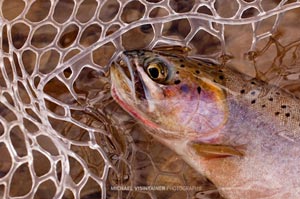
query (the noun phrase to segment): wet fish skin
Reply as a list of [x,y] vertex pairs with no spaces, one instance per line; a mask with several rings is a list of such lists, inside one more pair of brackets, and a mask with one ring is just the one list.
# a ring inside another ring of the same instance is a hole
[[[159,140],[181,155],[185,160],[198,171],[205,175],[216,184],[222,194],[227,198],[299,198],[299,194],[294,190],[300,188],[300,180],[296,177],[300,175],[300,130],[299,126],[300,118],[300,101],[291,94],[277,87],[269,85],[262,81],[246,76],[228,68],[220,68],[195,60],[189,59],[183,56],[153,51],[132,51],[126,53],[126,62],[121,66],[112,66],[112,95],[120,105],[143,124]],[[147,72],[148,63],[162,63],[167,65],[168,75],[166,79],[158,83],[152,80]],[[207,151],[212,154],[219,154],[215,159],[197,152],[191,143],[198,143],[202,145],[206,144],[217,145],[217,147],[206,147]],[[129,78],[121,68],[127,65],[133,68],[134,77]],[[240,151],[243,155],[231,150],[230,146]],[[131,81],[134,81],[138,89],[133,89]],[[222,151],[227,152],[223,157]]]
[[[112,66],[112,91],[113,95],[119,102],[127,104],[125,109],[132,114],[137,116],[155,130],[162,132],[160,136],[169,137],[183,137],[187,139],[198,139],[203,141],[214,138],[215,129],[222,128],[227,119],[228,111],[224,102],[225,96],[223,91],[212,82],[205,79],[205,75],[201,75],[201,80],[198,71],[198,67],[195,63],[187,69],[182,67],[184,63],[176,62],[177,69],[171,65],[177,61],[177,57],[168,57],[168,59],[174,58],[174,62],[170,62],[163,57],[155,57],[152,53],[146,50],[141,58],[135,58],[134,54],[139,52],[132,51],[126,53],[136,67],[134,72],[136,77],[134,81],[139,81],[138,84],[143,89],[135,89],[135,94],[128,96],[128,89],[134,85],[128,86],[120,83],[119,79],[127,79],[127,82],[131,82],[122,70],[118,70],[116,66]],[[146,69],[142,66],[148,63],[156,62],[164,64],[168,71],[168,75],[167,80],[159,84],[151,80],[146,72]],[[191,74],[189,68],[194,67],[194,74]],[[145,96],[143,99],[137,96]],[[196,80],[198,84],[193,83]],[[121,90],[125,87],[128,87],[124,90]],[[181,96],[179,100],[178,96]]]

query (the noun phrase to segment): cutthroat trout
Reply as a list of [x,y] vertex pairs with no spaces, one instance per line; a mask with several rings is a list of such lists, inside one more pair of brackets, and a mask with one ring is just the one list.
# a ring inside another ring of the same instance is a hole
[[300,198],[300,100],[288,92],[257,79],[252,78],[226,67],[221,67],[209,64],[200,60],[192,59],[182,55],[159,51],[136,50],[124,52],[122,58],[112,64],[111,69],[112,95],[119,105],[135,118],[157,139],[179,154],[188,164],[211,180],[218,188],[219,192],[226,198],[232,199],[283,198]]

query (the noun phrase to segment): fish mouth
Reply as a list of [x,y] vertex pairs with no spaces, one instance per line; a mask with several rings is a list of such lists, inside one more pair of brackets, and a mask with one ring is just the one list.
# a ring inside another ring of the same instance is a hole
[[145,100],[146,98],[146,92],[144,88],[143,83],[136,69],[137,65],[137,57],[132,57],[132,55],[128,56],[125,52],[119,59],[115,61],[111,67],[111,73],[112,85],[119,95],[124,96],[122,97],[125,101],[132,100],[133,100],[136,104],[138,100]]
[[115,101],[125,110],[148,126],[155,129],[159,127],[148,118],[146,113],[142,111],[143,107],[147,106],[146,94],[147,90],[144,89],[144,84],[137,71],[136,67],[139,67],[133,59],[129,58],[122,54],[122,59],[116,61],[112,64],[110,69],[111,75],[111,94]]

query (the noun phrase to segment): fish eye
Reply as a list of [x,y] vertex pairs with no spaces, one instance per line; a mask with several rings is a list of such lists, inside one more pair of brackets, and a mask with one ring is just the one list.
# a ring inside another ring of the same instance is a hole
[[168,71],[166,66],[162,64],[158,63],[151,63],[151,65],[150,63],[146,69],[147,73],[151,79],[158,82],[162,82],[162,81],[166,80]]

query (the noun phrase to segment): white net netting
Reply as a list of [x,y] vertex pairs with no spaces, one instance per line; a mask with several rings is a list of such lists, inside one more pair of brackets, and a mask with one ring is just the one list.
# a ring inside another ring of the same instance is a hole
[[[271,68],[278,74],[278,68],[285,66],[285,73],[280,72],[283,82],[289,82],[290,89],[296,91],[299,77],[297,65],[298,50],[297,35],[300,1],[279,0],[117,0],[0,0],[1,47],[0,60],[0,198],[191,198],[221,198],[216,189],[206,178],[196,173],[173,152],[155,140],[112,100],[110,93],[109,65],[111,60],[119,56],[123,50],[146,48],[151,49],[159,45],[176,45],[187,46],[191,48],[190,56],[221,60],[232,59],[231,64],[238,69],[253,75],[253,69],[262,68],[261,75]],[[173,190],[152,190],[147,186],[173,186]],[[276,36],[281,43],[274,40],[270,41],[270,36]],[[189,190],[183,189],[185,185],[194,189]],[[267,76],[270,81],[276,77]]]

